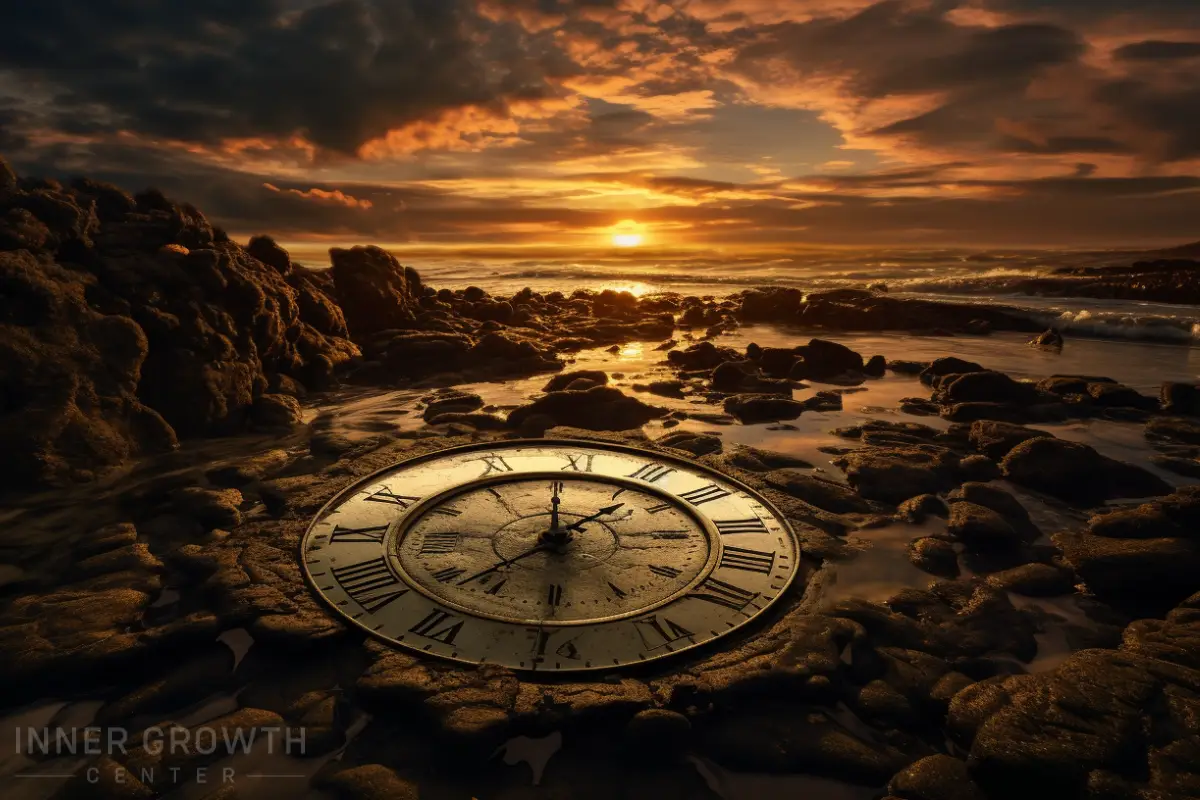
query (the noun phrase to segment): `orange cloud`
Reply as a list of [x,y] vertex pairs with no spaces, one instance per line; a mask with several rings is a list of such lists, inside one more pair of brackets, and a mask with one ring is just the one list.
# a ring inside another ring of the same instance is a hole
[[263,187],[273,192],[287,194],[322,203],[366,210],[372,209],[373,205],[372,201],[357,198],[351,195],[346,194],[339,190],[328,191],[315,187],[306,191],[295,189],[282,189],[270,183],[264,183]]

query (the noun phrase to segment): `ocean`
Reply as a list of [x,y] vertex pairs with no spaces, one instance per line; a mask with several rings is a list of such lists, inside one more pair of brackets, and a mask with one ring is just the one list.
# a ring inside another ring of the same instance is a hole
[[[494,259],[403,246],[392,249],[401,262],[418,270],[428,285],[452,289],[475,285],[501,297],[525,288],[569,293],[579,288],[625,290],[640,296],[664,292],[719,297],[755,287],[788,286],[810,291],[884,284],[892,295],[950,302],[1004,305],[1021,310],[1042,325],[1081,337],[1200,344],[1200,306],[1088,298],[1031,296],[1014,290],[1024,281],[1049,274],[1057,268],[1128,263],[1146,255],[1144,251],[995,250],[981,252],[961,249],[907,250],[818,249],[778,254],[734,255],[710,252],[598,251],[576,260],[554,257]],[[329,266],[327,246],[303,245],[288,245],[297,261],[313,267]]]

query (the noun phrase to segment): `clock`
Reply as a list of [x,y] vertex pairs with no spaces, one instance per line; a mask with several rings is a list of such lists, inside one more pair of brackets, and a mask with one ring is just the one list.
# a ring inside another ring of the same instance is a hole
[[494,442],[445,449],[394,464],[349,486],[320,511],[301,540],[301,560],[309,586],[344,620],[396,647],[463,662],[558,673],[620,668],[679,653],[735,631],[762,613],[786,591],[799,568],[799,543],[785,518],[754,490],[705,466],[649,450],[601,442],[535,439]]

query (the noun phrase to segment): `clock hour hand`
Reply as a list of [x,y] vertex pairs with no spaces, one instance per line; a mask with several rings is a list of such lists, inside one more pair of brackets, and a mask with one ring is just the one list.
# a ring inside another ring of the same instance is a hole
[[466,578],[458,582],[460,586],[497,571],[502,568],[534,554],[549,549],[551,545],[544,543],[539,544],[523,552],[512,558],[502,561],[487,569]]
[[601,509],[593,515],[584,518],[563,529],[563,533],[575,530],[582,530],[582,526],[589,522],[594,521],[600,517],[613,513],[620,508],[624,506],[624,503],[618,503]]
[[561,501],[559,496],[559,492],[562,485],[560,481],[552,481],[552,487],[551,510],[551,533],[557,533],[559,525],[559,506]]

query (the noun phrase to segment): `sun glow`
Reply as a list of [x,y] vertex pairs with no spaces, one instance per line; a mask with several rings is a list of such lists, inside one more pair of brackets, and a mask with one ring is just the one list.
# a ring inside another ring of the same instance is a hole
[[612,242],[614,246],[622,248],[637,247],[643,243],[642,225],[632,220],[623,220],[612,227]]

